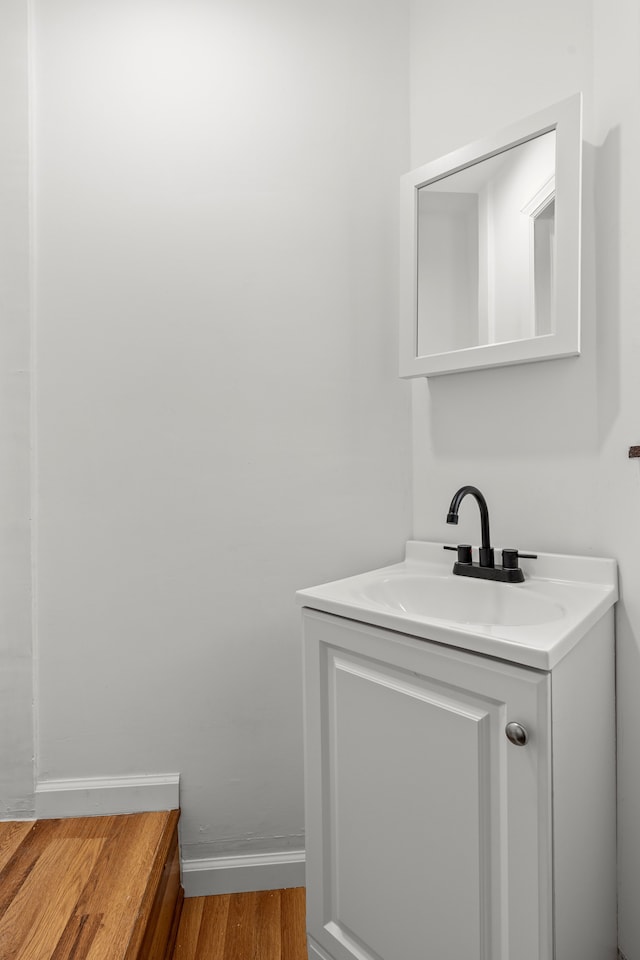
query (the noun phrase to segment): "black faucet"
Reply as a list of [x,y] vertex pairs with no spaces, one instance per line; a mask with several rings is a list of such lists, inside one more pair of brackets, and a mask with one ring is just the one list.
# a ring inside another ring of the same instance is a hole
[[451,502],[447,518],[447,523],[458,524],[458,512],[463,499],[469,494],[475,497],[480,510],[482,545],[479,552],[481,567],[494,568],[494,551],[490,544],[490,535],[488,507],[484,496],[478,488],[470,485],[465,485],[456,492]]
[[524,575],[518,564],[519,557],[536,559],[537,555],[520,553],[514,548],[502,548],[502,566],[495,567],[494,551],[490,543],[489,513],[485,497],[478,488],[466,484],[456,492],[452,499],[447,517],[447,523],[458,524],[458,512],[463,499],[470,494],[476,499],[480,512],[482,545],[479,549],[479,563],[472,562],[472,547],[467,544],[443,548],[457,551],[457,560],[454,564],[453,573],[457,575],[514,583],[524,582]]

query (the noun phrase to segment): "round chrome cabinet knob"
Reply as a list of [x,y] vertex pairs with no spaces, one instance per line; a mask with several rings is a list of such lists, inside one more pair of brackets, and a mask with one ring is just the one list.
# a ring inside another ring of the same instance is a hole
[[523,746],[528,742],[529,736],[527,730],[520,724],[516,722],[509,722],[504,729],[507,737],[511,743],[517,746]]

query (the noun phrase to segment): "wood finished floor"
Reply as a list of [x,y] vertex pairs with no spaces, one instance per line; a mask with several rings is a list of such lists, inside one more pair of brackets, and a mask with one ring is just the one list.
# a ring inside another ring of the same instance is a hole
[[163,813],[26,822],[0,822],[0,960],[136,960],[144,954],[151,956],[156,948],[148,945],[145,937],[154,905],[154,895],[170,857],[170,843],[176,844],[177,811]]
[[173,960],[307,960],[305,928],[305,888],[191,898],[184,901]]

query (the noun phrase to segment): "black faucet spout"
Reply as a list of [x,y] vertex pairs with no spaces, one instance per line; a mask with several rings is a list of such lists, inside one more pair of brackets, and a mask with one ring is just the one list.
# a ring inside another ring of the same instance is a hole
[[447,517],[447,523],[458,524],[458,512],[463,499],[468,495],[474,496],[480,511],[482,545],[479,552],[480,566],[492,568],[495,566],[493,549],[490,543],[489,512],[485,497],[477,487],[469,485],[465,485],[456,492],[452,499]]

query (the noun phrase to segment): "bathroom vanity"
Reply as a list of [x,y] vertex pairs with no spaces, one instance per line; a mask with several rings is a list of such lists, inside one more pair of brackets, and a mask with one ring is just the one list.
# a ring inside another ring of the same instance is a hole
[[613,606],[617,598],[617,569],[613,560],[541,554],[522,563],[526,581],[517,585],[453,577],[450,557],[441,544],[409,542],[404,563],[299,592],[304,628],[307,876],[307,923],[309,960],[616,960],[614,644]]

